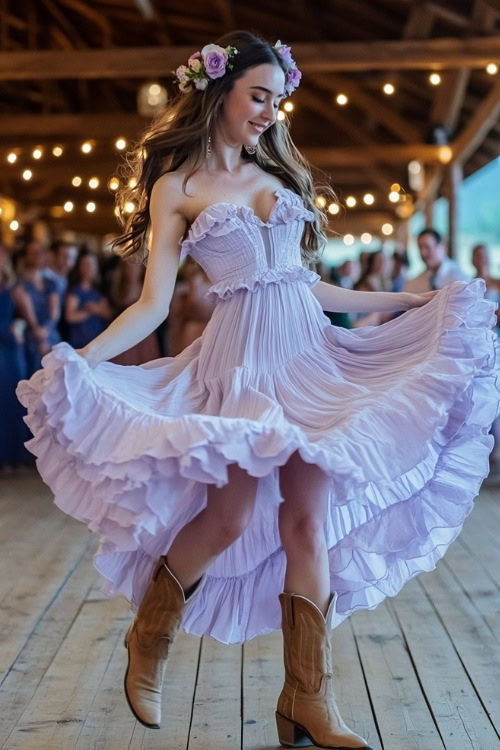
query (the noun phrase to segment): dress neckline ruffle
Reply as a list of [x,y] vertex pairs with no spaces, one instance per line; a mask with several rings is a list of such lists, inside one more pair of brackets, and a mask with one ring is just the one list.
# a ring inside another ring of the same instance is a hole
[[[261,227],[271,227],[278,223],[285,223],[298,218],[302,218],[308,221],[314,220],[314,213],[306,208],[301,197],[294,191],[285,187],[273,191],[276,199],[267,221],[263,221],[250,206],[236,204],[236,203],[220,201],[209,205],[203,209],[192,223],[185,239],[180,239],[179,244],[182,249],[181,254],[181,259],[187,255],[192,247],[207,235],[214,226],[224,227],[225,223],[230,222],[226,228],[220,228],[215,234],[224,234],[235,229],[234,222],[231,226],[230,220],[236,218],[245,223],[251,223]],[[296,203],[292,202],[295,195]]]

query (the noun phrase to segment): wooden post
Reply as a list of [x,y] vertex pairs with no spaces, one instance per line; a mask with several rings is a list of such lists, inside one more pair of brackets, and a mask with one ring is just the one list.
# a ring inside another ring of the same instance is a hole
[[450,257],[455,257],[457,253],[459,234],[459,214],[458,210],[460,191],[463,179],[463,168],[461,162],[454,162],[447,167],[446,172],[446,177],[449,206],[449,224],[448,253]]

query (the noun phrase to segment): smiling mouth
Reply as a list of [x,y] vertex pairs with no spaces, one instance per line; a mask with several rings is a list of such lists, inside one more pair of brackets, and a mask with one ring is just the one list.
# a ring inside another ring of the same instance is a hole
[[249,121],[252,126],[259,132],[263,132],[264,128],[265,130],[264,126],[260,125],[257,124],[250,121]]

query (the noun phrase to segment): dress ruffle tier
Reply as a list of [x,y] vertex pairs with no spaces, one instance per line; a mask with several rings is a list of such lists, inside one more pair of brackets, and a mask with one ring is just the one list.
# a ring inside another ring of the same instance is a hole
[[[498,342],[493,330],[496,304],[484,298],[485,282],[478,280],[456,282],[442,290],[424,307],[413,309],[381,326],[348,330],[332,326],[321,312],[319,334],[276,369],[261,371],[245,366],[231,367],[216,377],[201,379],[200,357],[203,335],[175,358],[164,358],[129,368],[104,361],[94,369],[66,343],[58,343],[42,360],[43,368],[18,385],[17,395],[29,412],[25,419],[34,436],[26,445],[37,457],[38,470],[63,511],[86,523],[101,540],[94,565],[106,579],[103,592],[126,596],[135,612],[147,586],[156,558],[167,551],[177,532],[206,505],[206,483],[222,486],[228,481],[227,466],[234,462],[259,479],[255,515],[245,533],[210,566],[202,589],[185,610],[183,624],[185,631],[213,637],[225,643],[240,643],[280,627],[279,593],[284,580],[285,558],[278,531],[279,469],[296,449],[304,461],[316,464],[331,477],[327,530],[332,590],[338,591],[334,627],[359,608],[374,608],[387,596],[395,596],[409,578],[433,568],[459,533],[488,470],[493,438],[489,431],[500,406]],[[277,279],[270,279],[259,295],[283,294]],[[300,281],[285,285],[287,295],[299,294]],[[286,319],[280,334],[286,336]]]

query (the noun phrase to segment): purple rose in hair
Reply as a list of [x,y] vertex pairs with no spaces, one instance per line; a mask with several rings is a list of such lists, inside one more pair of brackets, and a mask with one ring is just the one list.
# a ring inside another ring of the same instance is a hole
[[223,76],[226,70],[226,64],[228,57],[227,51],[218,45],[212,44],[204,46],[201,52],[203,58],[205,71],[210,78],[215,79]]
[[287,79],[287,83],[295,88],[299,85],[302,75],[299,69],[295,67],[288,71]]
[[292,64],[293,60],[291,53],[291,47],[286,45],[281,45],[279,39],[275,46],[276,49],[286,64],[288,65]]

